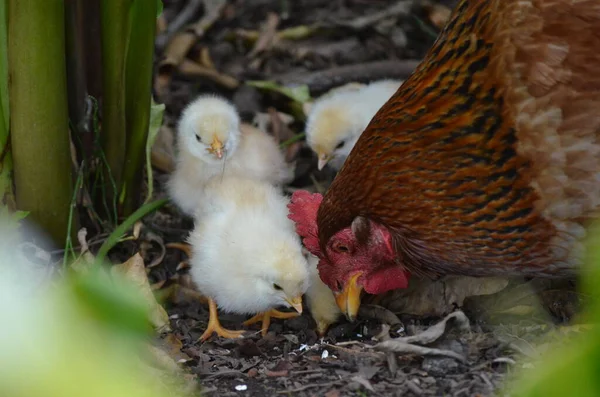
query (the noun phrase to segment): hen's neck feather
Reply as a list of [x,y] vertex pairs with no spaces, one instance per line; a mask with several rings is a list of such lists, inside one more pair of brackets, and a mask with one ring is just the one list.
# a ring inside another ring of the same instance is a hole
[[350,225],[355,216],[362,215],[385,225],[393,231],[400,260],[413,272],[435,275],[450,273],[476,275],[540,273],[563,274],[581,261],[585,222],[593,216],[600,204],[600,79],[600,3],[595,0],[499,0],[479,1],[461,0],[455,9],[446,27],[415,72],[377,113],[357,143],[323,200],[318,219],[321,244],[338,231]]

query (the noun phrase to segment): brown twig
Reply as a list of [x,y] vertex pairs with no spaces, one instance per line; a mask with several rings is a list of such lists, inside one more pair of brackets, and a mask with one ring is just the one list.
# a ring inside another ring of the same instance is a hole
[[293,389],[289,389],[281,391],[278,391],[277,394],[288,394],[303,391],[312,388],[324,388],[334,386],[342,382],[344,380],[335,380],[337,381],[325,382],[327,383],[313,384],[309,384]]
[[171,23],[167,26],[165,31],[160,34],[156,39],[156,44],[158,52],[162,51],[167,44],[172,35],[179,30],[193,18],[203,4],[203,0],[190,0],[187,4],[183,9]]
[[226,0],[213,0],[204,2],[204,7],[205,11],[204,15],[199,21],[192,25],[190,29],[176,35],[171,39],[166,47],[164,54],[164,59],[159,63],[157,77],[155,80],[155,90],[160,98],[164,95],[170,82],[172,72],[183,62],[189,51],[198,39],[202,38],[206,32],[219,18],[223,9],[227,2]]
[[414,60],[389,60],[387,61],[377,61],[332,68],[315,72],[293,73],[287,73],[276,76],[272,79],[283,85],[290,86],[307,84],[311,92],[324,92],[334,87],[353,82],[368,82],[385,78],[394,79],[406,79],[414,70],[419,65],[420,61]]
[[385,353],[375,353],[372,351],[361,351],[347,348],[336,345],[328,344],[323,344],[320,346],[329,347],[337,350],[340,352],[345,353],[352,356],[358,356],[369,357],[377,359],[381,359],[385,358]]
[[[398,364],[396,355],[392,352],[387,352],[386,357],[389,371],[392,376],[395,376],[398,368]],[[380,341],[387,341],[391,339],[389,334],[390,326],[386,324],[383,324],[381,332],[374,338]]]
[[336,25],[351,28],[357,30],[361,30],[376,24],[381,20],[393,17],[398,17],[404,15],[408,15],[413,4],[413,0],[401,0],[387,8],[378,12],[358,17],[351,20],[340,20],[336,18],[329,19]]

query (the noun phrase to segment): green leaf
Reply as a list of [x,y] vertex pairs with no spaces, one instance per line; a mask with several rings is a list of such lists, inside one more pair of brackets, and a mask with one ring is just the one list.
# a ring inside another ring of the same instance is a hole
[[157,18],[162,14],[163,8],[163,2],[160,0],[156,0],[157,2],[157,12],[156,16]]
[[161,207],[167,203],[168,199],[160,199],[143,205],[139,208],[114,230],[105,241],[100,248],[96,257],[96,262],[101,264],[110,250],[116,245],[122,236],[139,220],[145,216]]
[[165,109],[165,104],[156,104],[152,98],[148,136],[146,144],[146,163],[148,194],[145,203],[149,202],[153,194],[153,175],[151,161],[151,151],[162,125],[163,117]]
[[0,206],[0,219],[2,222],[2,231],[5,232],[17,231],[20,226],[19,222],[30,214],[28,211],[17,211],[11,212],[8,208],[4,206]]
[[142,171],[144,166],[145,149],[148,139],[151,106],[152,78],[156,21],[156,7],[158,3],[146,0],[136,0],[131,11],[131,27],[126,62],[125,95],[126,127],[127,134],[126,141],[126,151],[120,199],[121,213],[125,216],[131,214],[141,201],[141,188],[143,181]]
[[289,139],[281,143],[280,142],[280,147],[283,148],[285,148],[298,141],[304,138],[306,134],[305,133],[301,133],[295,135]]
[[301,85],[293,87],[288,87],[280,85],[273,81],[254,80],[246,82],[247,85],[267,90],[278,92],[292,99],[293,100],[302,104],[311,100],[309,88],[307,85]]
[[100,266],[93,266],[88,273],[74,275],[69,285],[76,298],[75,300],[88,316],[105,325],[135,335],[148,335],[152,329],[148,319],[148,313],[143,299],[134,287],[125,281],[110,275]]

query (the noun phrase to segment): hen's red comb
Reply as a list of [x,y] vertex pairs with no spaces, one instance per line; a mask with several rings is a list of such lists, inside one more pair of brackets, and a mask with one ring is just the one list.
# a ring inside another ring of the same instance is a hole
[[318,237],[317,218],[317,212],[323,198],[322,194],[316,193],[312,194],[304,190],[298,190],[293,193],[288,207],[289,211],[288,218],[295,222],[297,234],[301,237],[306,248],[315,256],[321,257]]

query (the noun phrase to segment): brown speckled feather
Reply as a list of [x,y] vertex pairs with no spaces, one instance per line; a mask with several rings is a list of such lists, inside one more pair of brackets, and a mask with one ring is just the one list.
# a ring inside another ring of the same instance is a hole
[[411,271],[432,276],[448,274],[486,275],[503,274],[566,274],[581,261],[584,227],[600,206],[600,0],[462,0],[456,7],[448,24],[420,66],[375,116],[359,140],[325,197],[319,211],[318,225],[321,244],[325,244],[334,233],[349,226],[356,216],[364,216],[389,227],[394,233],[399,261]]

